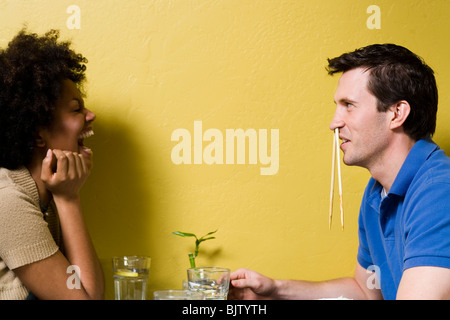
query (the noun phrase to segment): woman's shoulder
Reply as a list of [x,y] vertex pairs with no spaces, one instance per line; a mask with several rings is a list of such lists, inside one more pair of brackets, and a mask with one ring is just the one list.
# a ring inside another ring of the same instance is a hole
[[35,183],[29,172],[24,166],[15,170],[11,170],[4,168],[0,168],[0,208],[6,209],[9,208],[20,207],[20,203],[28,203],[34,205],[38,202],[38,197],[37,188]]

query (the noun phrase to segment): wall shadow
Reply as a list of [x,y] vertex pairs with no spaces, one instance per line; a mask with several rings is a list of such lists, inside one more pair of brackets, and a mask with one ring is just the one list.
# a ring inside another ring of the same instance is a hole
[[439,144],[441,148],[442,149],[444,150],[446,155],[449,156],[450,156],[450,137],[443,139],[441,139]]
[[440,147],[440,148],[444,150],[446,155],[450,157],[450,132],[447,130],[440,129],[446,127],[445,124],[441,123],[440,121],[439,114],[438,116],[437,129],[435,135],[433,139]]
[[[106,286],[105,299],[114,299],[111,257],[121,255],[151,255],[152,249],[151,244],[146,237],[146,230],[151,218],[151,208],[153,201],[151,190],[141,179],[143,171],[142,164],[142,158],[132,126],[117,118],[110,118],[106,121],[97,115],[97,119],[94,123],[94,136],[84,143],[94,151],[94,165],[92,173],[82,191],[83,210],[91,237],[103,268]],[[147,159],[146,163],[151,162],[151,159]]]

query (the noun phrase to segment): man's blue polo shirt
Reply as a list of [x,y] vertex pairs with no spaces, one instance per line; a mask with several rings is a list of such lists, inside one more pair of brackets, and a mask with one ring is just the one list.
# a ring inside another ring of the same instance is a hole
[[371,178],[365,190],[359,216],[359,245],[357,259],[359,264],[364,268],[377,271],[384,299],[395,299],[400,281],[404,270],[412,267],[423,266],[432,266],[450,268],[450,160],[439,147],[429,139],[423,139],[416,142],[407,157],[386,197],[381,199],[382,186],[375,180]]

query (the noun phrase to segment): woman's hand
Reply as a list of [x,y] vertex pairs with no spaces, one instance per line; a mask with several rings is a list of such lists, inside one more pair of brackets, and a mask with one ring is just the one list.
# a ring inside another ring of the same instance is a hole
[[47,189],[51,192],[54,197],[60,197],[66,199],[71,199],[78,198],[80,190],[90,173],[92,166],[92,151],[85,152],[84,154],[79,154],[75,152],[65,151],[55,149],[53,150],[49,149],[42,163],[41,178],[45,184]]

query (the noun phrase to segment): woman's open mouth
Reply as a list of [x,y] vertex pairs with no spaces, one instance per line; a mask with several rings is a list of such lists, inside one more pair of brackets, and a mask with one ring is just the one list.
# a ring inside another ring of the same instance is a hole
[[88,138],[94,135],[94,131],[91,129],[84,131],[79,135],[78,141],[78,145],[83,147],[84,145],[84,139]]

